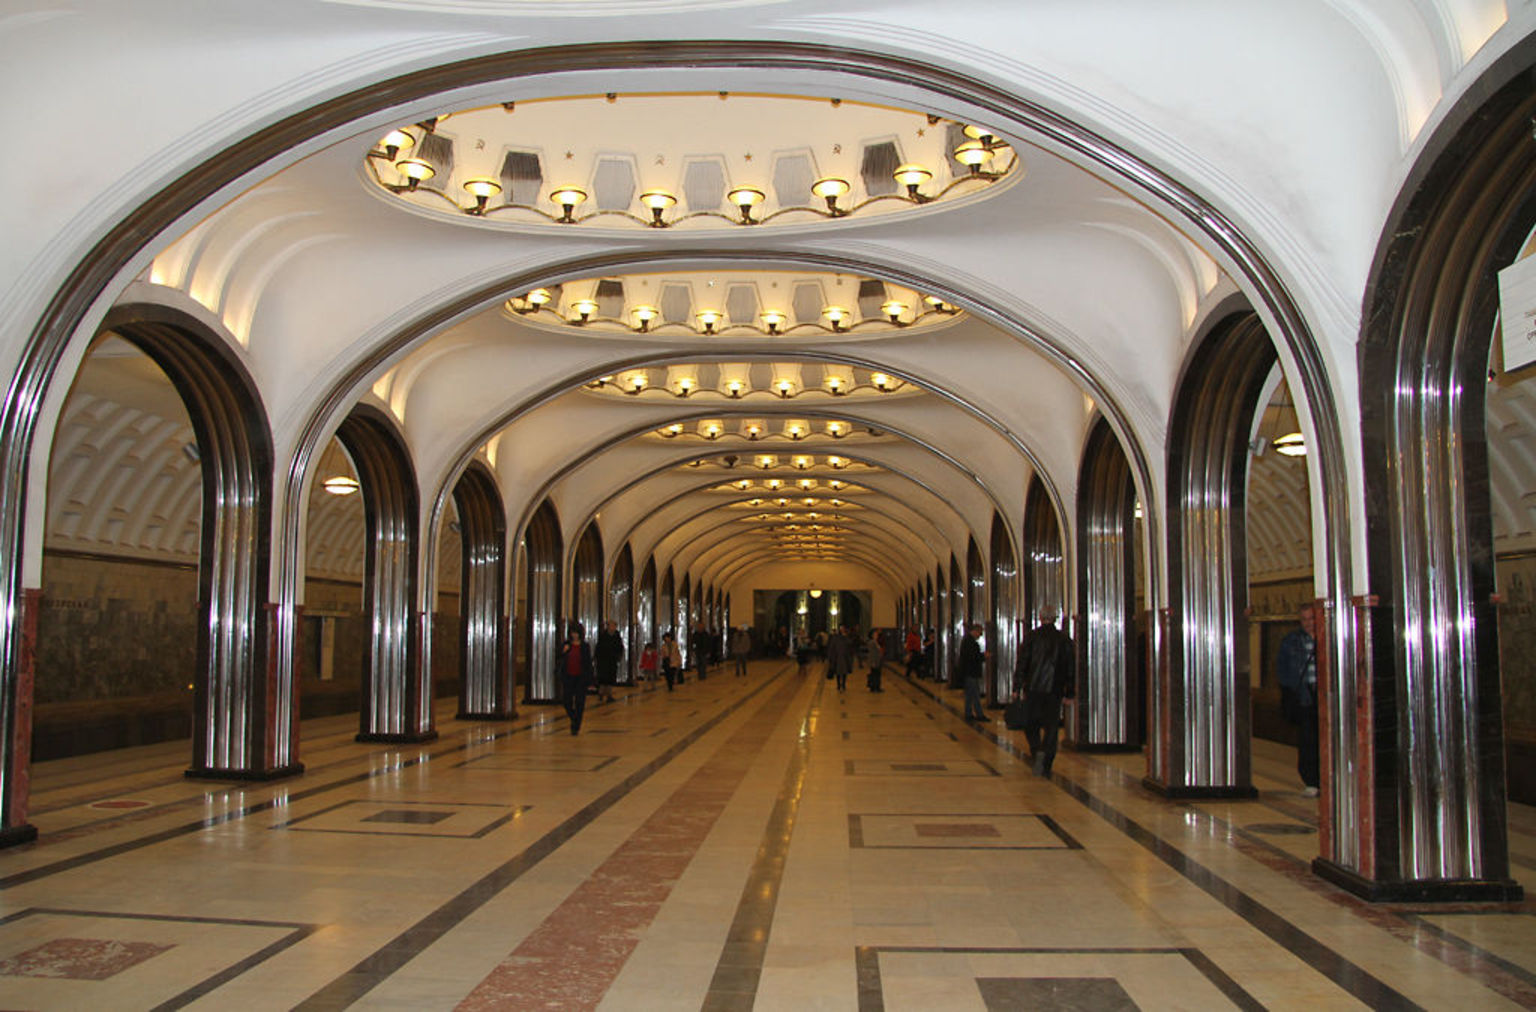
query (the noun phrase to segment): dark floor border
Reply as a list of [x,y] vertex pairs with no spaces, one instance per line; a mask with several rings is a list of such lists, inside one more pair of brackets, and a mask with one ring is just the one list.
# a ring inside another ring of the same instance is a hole
[[899,954],[1096,955],[1181,955],[1243,1012],[1266,1012],[1265,1007],[1198,949],[1174,947],[1100,947],[1080,948],[1058,947],[990,947],[858,946],[855,951],[859,1012],[884,1012],[884,999],[879,957],[884,953]]
[[667,749],[513,856],[455,895],[293,1008],[297,1010],[336,1010],[351,1006],[538,864],[720,724],[784,676],[787,666],[693,729]]
[[[1049,779],[1068,794],[1272,940],[1369,1007],[1422,1010],[1419,1005],[1289,921],[1063,774],[1053,772]],[[974,727],[975,732],[1023,762],[1029,761],[1022,751],[987,727]],[[929,696],[959,718],[959,710],[928,692]]]
[[275,922],[258,920],[69,909],[63,908],[28,908],[0,918],[0,924],[6,924],[29,916],[42,915],[157,921],[165,922],[291,929],[288,934],[246,957],[213,974],[152,1008],[152,1012],[167,1012],[187,1006],[270,958],[292,946],[317,930],[319,925],[291,922]]

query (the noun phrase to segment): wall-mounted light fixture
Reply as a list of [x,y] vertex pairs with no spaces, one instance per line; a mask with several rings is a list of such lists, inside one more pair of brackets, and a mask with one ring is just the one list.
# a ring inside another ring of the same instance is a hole
[[834,438],[841,438],[847,434],[848,428],[843,422],[837,421],[829,421],[826,425],[826,431]]
[[734,378],[726,382],[726,389],[728,396],[733,399],[737,399],[741,397],[744,391],[744,385],[742,380]]
[[660,430],[660,434],[668,438],[674,438],[682,433],[684,426],[680,423],[675,423]]
[[756,441],[762,434],[762,426],[756,423],[751,423],[744,429],[749,440]]
[[697,313],[697,318],[706,335],[714,335],[715,329],[721,318],[721,314],[713,310],[705,310]]
[[690,394],[696,388],[697,382],[695,378],[690,376],[681,376],[676,381],[676,392],[678,397],[687,398]]
[[834,333],[839,333],[846,329],[846,321],[848,317],[847,309],[830,305],[823,310],[823,314],[827,319]]
[[393,162],[400,151],[414,147],[416,142],[414,136],[407,132],[400,130],[392,130],[381,140],[380,145],[388,161]]
[[792,396],[794,389],[794,384],[789,378],[782,378],[776,382],[775,388],[780,397],[787,399]]
[[636,373],[629,378],[629,386],[626,392],[632,395],[638,395],[645,389],[648,383],[648,377],[643,373]]
[[766,327],[770,336],[774,336],[778,335],[780,326],[785,322],[785,315],[775,311],[763,312],[760,318]]
[[982,166],[993,159],[994,153],[992,149],[979,140],[971,140],[958,145],[953,154],[955,159],[968,167],[972,175],[979,175],[982,170]]
[[577,315],[577,323],[584,324],[589,322],[591,317],[599,308],[597,303],[590,299],[584,299],[573,302],[571,308]]
[[641,333],[647,333],[651,322],[659,315],[656,308],[649,306],[636,306],[630,312],[636,323],[636,329]]
[[[704,429],[704,434],[706,438],[712,441],[718,439],[723,432],[723,428],[721,424],[717,422],[709,422]],[[734,457],[732,461],[734,464]]]
[[784,431],[793,441],[798,441],[807,435],[806,428],[797,422],[792,422],[787,424]]
[[870,378],[871,382],[877,389],[883,393],[889,392],[893,387],[893,382],[890,376],[880,372],[872,373]]

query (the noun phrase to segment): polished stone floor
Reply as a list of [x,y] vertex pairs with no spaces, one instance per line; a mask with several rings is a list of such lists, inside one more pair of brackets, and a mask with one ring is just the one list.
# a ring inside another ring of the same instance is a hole
[[[0,1007],[36,1009],[232,1008],[571,1009],[933,1009],[1536,1008],[1536,903],[1497,907],[1370,907],[1312,877],[1316,803],[1301,796],[1287,749],[1255,742],[1257,801],[1168,803],[1140,787],[1141,756],[1060,755],[1051,780],[1031,776],[1018,733],[961,722],[959,694],[892,676],[876,696],[856,677],[843,695],[829,681],[765,659],[739,680],[724,670],[676,690],[625,689],[614,703],[590,706],[582,735],[572,737],[557,707],[529,707],[508,724],[457,722],[443,710],[438,741],[408,747],[355,744],[352,717],[305,722],[302,777],[274,784],[236,786],[184,780],[185,742],[39,764],[32,788],[38,843],[0,852]],[[1536,812],[1513,807],[1515,875],[1536,888]]]

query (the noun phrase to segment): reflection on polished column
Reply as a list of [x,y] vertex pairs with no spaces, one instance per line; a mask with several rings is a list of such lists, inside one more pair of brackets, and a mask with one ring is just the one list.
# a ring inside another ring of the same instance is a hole
[[555,666],[560,641],[561,573],[563,545],[558,518],[551,503],[546,499],[529,519],[524,538],[525,549],[527,629],[525,636],[524,669],[526,673],[525,702],[554,702],[558,700]]
[[507,719],[515,715],[505,630],[505,516],[492,474],[477,461],[471,464],[454,488],[453,496],[459,520],[462,549],[460,612],[460,719]]

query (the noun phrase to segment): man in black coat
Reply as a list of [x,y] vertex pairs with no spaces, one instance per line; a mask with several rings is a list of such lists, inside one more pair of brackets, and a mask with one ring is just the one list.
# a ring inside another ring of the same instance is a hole
[[1024,729],[1031,751],[1033,773],[1049,777],[1056,753],[1063,699],[1075,696],[1075,647],[1070,637],[1056,628],[1057,610],[1046,606],[1039,611],[1040,624],[1023,639],[1018,652],[1015,684],[1025,692],[1026,711]]
[[853,666],[854,647],[845,627],[840,626],[828,638],[826,652],[826,661],[829,673],[835,677],[837,690],[845,690],[848,676]]
[[960,647],[958,669],[964,691],[964,720],[986,723],[987,719],[982,707],[981,697],[986,653],[980,647],[980,638],[983,632],[983,626],[979,624],[970,625]]
[[605,701],[612,701],[619,669],[624,653],[624,644],[615,621],[609,620],[599,634],[593,652],[593,658],[600,697]]

